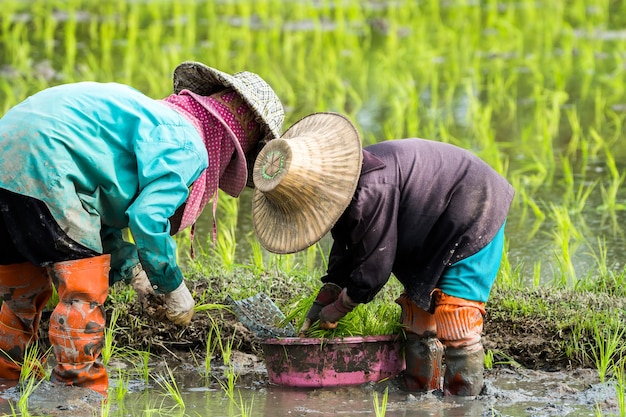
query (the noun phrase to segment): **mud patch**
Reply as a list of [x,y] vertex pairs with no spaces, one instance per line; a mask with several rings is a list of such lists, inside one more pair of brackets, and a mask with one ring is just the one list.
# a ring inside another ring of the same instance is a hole
[[[28,409],[30,413],[35,415],[58,416],[81,417],[85,416],[100,415],[102,403],[104,399],[103,396],[89,389],[85,388],[69,386],[56,386],[48,381],[42,380],[28,397]],[[0,397],[4,402],[9,401],[17,403],[22,395],[22,389],[18,386],[14,386],[3,391]]]
[[[569,311],[622,306],[626,308],[626,300],[600,296],[593,296],[583,293],[529,291],[494,292],[488,305],[484,323],[483,342],[485,349],[493,351],[495,363],[517,364],[526,368],[548,371],[569,370],[591,366],[586,356],[569,357],[565,349],[573,336],[573,328],[557,321],[557,317],[569,315]],[[223,341],[234,339],[233,348],[242,352],[263,356],[261,340],[239,322],[236,316],[227,309],[201,311],[196,313],[190,326],[182,328],[159,318],[158,312],[145,312],[136,300],[117,302],[114,297],[109,297],[106,306],[108,317],[115,308],[120,313],[115,334],[115,344],[133,349],[147,351],[157,355],[166,354],[182,358],[189,352],[202,356],[206,351],[207,336],[216,323]],[[523,315],[511,311],[510,302],[546,305],[550,313],[538,315]],[[270,296],[279,306],[293,297],[293,283],[282,284],[277,281]],[[215,290],[211,288],[219,279],[206,279],[189,282],[191,291],[200,294],[210,294]],[[593,341],[590,335],[582,334],[579,342],[581,346],[590,345]],[[211,303],[226,304],[225,300],[205,300]]]
[[[198,311],[189,327],[182,328],[160,319],[159,315],[145,310],[136,301],[121,297],[110,296],[105,306],[109,320],[114,310],[119,313],[115,334],[115,346],[150,352],[154,361],[150,366],[150,375],[157,375],[166,365],[173,370],[190,404],[200,402],[198,411],[203,415],[222,415],[224,396],[218,380],[223,382],[228,367],[224,366],[219,350],[214,350],[210,378],[199,377],[204,370],[198,368],[206,353],[207,338],[212,328],[218,328],[223,341],[233,344],[231,361],[238,376],[237,389],[255,399],[255,415],[324,415],[372,413],[372,394],[389,388],[388,416],[456,416],[460,415],[509,416],[528,415],[542,417],[565,415],[570,417],[595,415],[596,406],[608,413],[619,413],[615,385],[611,383],[600,384],[596,372],[585,359],[584,354],[569,358],[565,348],[574,336],[574,324],[562,319],[584,311],[606,311],[626,307],[626,302],[623,298],[583,293],[530,290],[511,292],[495,291],[487,307],[483,337],[484,348],[494,355],[494,368],[485,370],[485,391],[473,400],[442,397],[436,393],[414,394],[403,392],[395,381],[378,384],[367,384],[348,389],[295,389],[270,384],[264,362],[261,341],[227,309]],[[143,396],[154,399],[149,393],[159,389],[151,383],[130,381],[125,407],[138,410],[151,405],[141,403]],[[223,282],[217,277],[189,281],[190,289],[197,294],[224,293],[223,289],[237,284]],[[293,298],[294,283],[275,280],[268,295],[280,306]],[[113,390],[115,385],[116,366],[124,366],[115,358],[108,366]],[[592,343],[591,334],[576,334],[581,347]],[[531,314],[515,306],[542,306],[541,314]],[[214,413],[201,408],[216,402]],[[225,304],[225,300],[209,299],[203,302]],[[43,320],[41,329],[44,342],[47,329]]]

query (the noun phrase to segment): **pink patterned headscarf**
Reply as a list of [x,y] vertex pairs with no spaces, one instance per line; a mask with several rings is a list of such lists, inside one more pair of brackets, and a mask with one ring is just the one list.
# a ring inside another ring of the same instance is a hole
[[[186,89],[177,94],[173,94],[163,100],[164,103],[178,111],[193,123],[201,134],[208,154],[209,165],[194,182],[186,202],[178,231],[193,225],[210,199],[214,198],[213,209],[214,219],[217,206],[218,187],[233,197],[237,197],[246,185],[248,172],[245,154],[255,146],[260,134],[260,127],[249,107],[233,89],[227,89],[210,96],[200,96]],[[212,235],[215,239],[215,219]]]

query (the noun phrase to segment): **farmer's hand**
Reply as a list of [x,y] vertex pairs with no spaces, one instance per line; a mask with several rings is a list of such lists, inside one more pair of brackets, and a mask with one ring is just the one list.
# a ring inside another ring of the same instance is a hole
[[195,303],[192,296],[184,282],[182,282],[178,288],[171,292],[164,295],[166,311],[166,317],[171,321],[176,324],[185,326],[189,325],[194,314],[194,309]]
[[132,267],[130,272],[132,277],[130,282],[137,295],[138,300],[144,311],[147,311],[150,304],[149,297],[156,295],[148,278],[146,273],[142,268],[141,264],[138,264]]
[[347,294],[347,291],[344,287],[336,301],[322,308],[321,312],[319,313],[320,327],[328,330],[336,328],[339,320],[354,309],[359,304],[354,302],[353,302]]
[[322,308],[336,301],[341,291],[341,287],[332,283],[325,283],[320,289],[311,307],[307,313],[304,323],[299,331],[299,336],[304,337],[311,324],[318,320]]

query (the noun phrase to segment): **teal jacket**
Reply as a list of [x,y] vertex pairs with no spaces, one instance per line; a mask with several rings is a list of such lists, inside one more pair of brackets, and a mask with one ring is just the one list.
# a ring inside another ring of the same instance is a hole
[[[73,240],[100,253],[111,253],[112,281],[127,278],[128,270],[140,260],[157,292],[166,293],[178,288],[183,278],[176,261],[176,244],[170,235],[169,219],[188,197],[189,187],[208,165],[208,155],[199,132],[191,123],[176,111],[128,86],[112,83],[81,82],[53,87],[39,92],[9,110],[0,120],[0,188],[39,199],[45,202],[59,225]],[[123,239],[123,231],[127,227],[132,234],[134,244]]]

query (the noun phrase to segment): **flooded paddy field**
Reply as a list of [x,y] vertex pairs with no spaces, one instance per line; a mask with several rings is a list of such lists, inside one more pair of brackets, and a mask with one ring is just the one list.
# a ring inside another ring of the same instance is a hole
[[[486,371],[484,392],[475,398],[443,397],[440,392],[420,393],[408,393],[401,390],[395,380],[350,387],[307,389],[284,387],[268,384],[262,365],[239,376],[233,401],[219,383],[204,385],[197,371],[182,365],[174,371],[185,407],[181,409],[156,383],[146,384],[139,380],[112,380],[112,393],[116,391],[119,384],[124,385],[126,390],[121,399],[111,395],[106,413],[102,414],[101,405],[87,391],[79,388],[62,389],[44,384],[29,399],[32,415],[67,416],[104,415],[115,416],[187,416],[227,417],[244,416],[256,417],[321,416],[376,416],[375,396],[380,401],[386,395],[386,416],[395,417],[415,416],[419,417],[490,416],[532,416],[536,417],[563,416],[577,417],[602,415],[619,415],[615,384],[610,382],[600,383],[594,370],[585,370],[549,372],[500,367]],[[16,388],[5,390],[0,397],[0,414],[12,415],[7,399],[17,398]]]
[[[1,387],[0,415],[153,416],[537,416],[625,416],[626,231],[626,140],[626,0],[516,1],[424,1],[141,0],[3,0],[0,18],[0,111],[5,111],[35,92],[56,84],[88,80],[126,83],[157,99],[172,93],[171,72],[182,60],[198,60],[227,72],[249,70],[259,74],[273,86],[286,108],[286,126],[313,111],[336,111],[347,115],[358,127],[365,144],[414,136],[447,142],[472,150],[508,179],[517,191],[506,226],[507,248],[485,317],[486,389],[475,399],[445,398],[437,393],[408,394],[394,380],[350,388],[300,389],[270,385],[258,341],[223,310],[226,295],[239,300],[264,290],[287,314],[295,301],[318,289],[330,240],[295,255],[273,255],[262,250],[251,232],[249,189],[237,200],[220,195],[216,217],[221,245],[211,243],[212,217],[208,209],[198,224],[194,244],[198,257],[189,258],[189,234],[179,235],[180,257],[199,309],[190,327],[183,329],[152,319],[136,305],[133,291],[123,285],[112,288],[106,305],[109,328],[108,364],[111,386],[106,404],[81,389],[59,389],[44,382],[31,392],[23,387]],[[380,296],[381,301],[392,305],[398,289]],[[47,316],[43,318],[41,339],[45,344]]]

